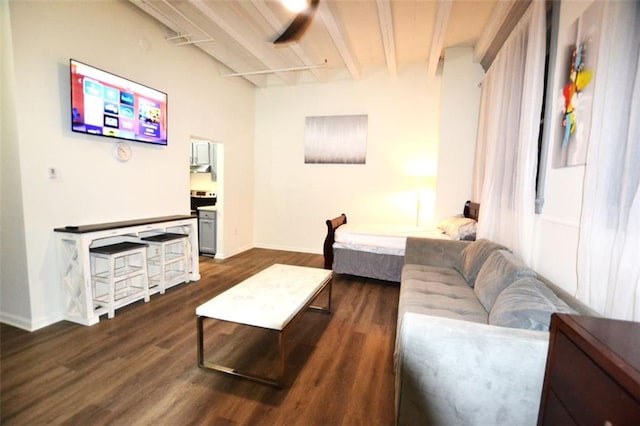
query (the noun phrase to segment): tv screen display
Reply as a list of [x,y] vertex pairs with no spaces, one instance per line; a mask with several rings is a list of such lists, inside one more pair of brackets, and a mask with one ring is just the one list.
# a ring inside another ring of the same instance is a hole
[[72,131],[161,145],[167,145],[167,94],[72,59],[70,61]]

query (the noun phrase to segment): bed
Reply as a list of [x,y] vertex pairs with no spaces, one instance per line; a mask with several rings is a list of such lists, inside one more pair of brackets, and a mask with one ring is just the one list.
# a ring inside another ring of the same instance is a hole
[[357,225],[347,223],[347,217],[344,213],[332,219],[326,220],[327,233],[324,243],[324,269],[333,269],[334,273],[351,275],[395,282],[399,282],[401,271],[404,261],[404,250],[407,237],[458,239],[475,239],[475,225],[479,215],[479,204],[467,200],[464,206],[463,214],[446,219],[439,224],[437,228],[429,229],[418,229],[414,227],[385,226],[381,225]]

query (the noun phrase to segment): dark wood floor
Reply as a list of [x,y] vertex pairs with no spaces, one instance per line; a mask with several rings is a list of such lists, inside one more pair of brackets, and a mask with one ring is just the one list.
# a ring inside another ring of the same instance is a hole
[[[198,368],[196,364],[196,332],[195,307],[273,263],[321,267],[324,259],[318,255],[259,249],[254,249],[225,260],[201,259],[201,281],[171,288],[165,295],[154,295],[149,303],[140,302],[117,310],[114,320],[103,318],[98,325],[86,327],[64,321],[31,333],[5,325],[0,325],[0,423],[22,425],[53,424],[86,425],[116,424],[211,425],[360,425],[392,425],[394,416],[393,365],[392,359],[399,289],[397,285],[343,276],[334,277],[331,315],[307,312],[288,335],[285,387],[280,389]],[[277,334],[211,320],[205,322],[205,358],[232,363],[263,373],[276,369]]]

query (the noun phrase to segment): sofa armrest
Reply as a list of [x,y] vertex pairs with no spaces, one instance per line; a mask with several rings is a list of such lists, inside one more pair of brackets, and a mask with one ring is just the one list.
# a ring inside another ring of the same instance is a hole
[[405,264],[412,264],[445,267],[456,267],[460,262],[462,250],[471,242],[465,241],[408,237],[406,242],[405,251]]
[[549,336],[548,332],[513,329],[407,312],[401,319],[396,351],[396,420],[398,425],[428,424],[435,425],[536,425],[546,362]]

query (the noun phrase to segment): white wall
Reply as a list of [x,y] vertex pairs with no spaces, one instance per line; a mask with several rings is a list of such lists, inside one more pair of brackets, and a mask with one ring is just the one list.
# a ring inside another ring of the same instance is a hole
[[14,105],[16,97],[15,76],[13,70],[13,54],[9,8],[7,2],[0,1],[0,60],[2,61],[0,71],[0,129],[1,133],[0,158],[0,222],[0,311],[14,321],[18,321],[23,317],[29,317],[31,313],[29,291],[27,286],[18,284],[27,282],[26,251],[22,201],[22,186],[20,180],[20,167],[18,147],[18,132]]
[[[553,168],[553,156],[550,151],[547,164],[544,204],[542,213],[537,216],[535,234],[534,266],[537,271],[571,293],[575,291],[577,284],[576,268],[578,239],[579,233],[584,171],[584,165],[564,168]],[[553,105],[546,105],[553,111],[552,120],[547,124],[551,127],[549,150],[553,150],[561,137],[562,90],[567,78],[569,45],[575,44],[575,33],[567,30],[592,2],[586,1],[563,1],[560,5],[560,13],[558,43],[558,55],[553,73]]]
[[[426,65],[400,70],[396,79],[389,79],[385,69],[367,76],[361,80],[260,89],[256,93],[255,158],[255,241],[257,246],[315,252],[321,252],[326,229],[325,220],[346,212],[349,221],[356,223],[385,223],[413,226],[416,220],[416,197],[409,190],[407,168],[412,161],[437,162],[440,95],[440,77],[427,77]],[[304,164],[304,142],[305,116],[368,114],[368,131],[366,165],[319,164]],[[424,206],[426,216],[433,214],[433,206]]]
[[[17,164],[12,175],[21,187],[24,228],[5,229],[8,222],[3,214],[3,239],[17,240],[24,234],[28,282],[24,282],[25,271],[2,271],[2,319],[26,328],[36,328],[61,320],[63,308],[63,291],[58,276],[53,231],[55,227],[189,213],[189,136],[195,135],[224,143],[226,163],[224,221],[224,252],[236,252],[252,245],[254,89],[242,80],[223,80],[217,76],[217,63],[194,47],[173,47],[164,41],[165,29],[127,1],[81,2],[54,1],[44,2],[17,2],[9,2],[15,72],[15,99]],[[116,142],[110,139],[76,134],[69,131],[69,57],[112,72],[168,93],[169,146],[162,147],[130,142],[134,156],[127,164],[116,161],[112,154]],[[28,294],[31,312],[21,306],[13,306],[11,299],[16,292]],[[47,167],[55,167],[59,178],[51,180],[47,177]]]
[[479,85],[485,74],[480,64],[473,62],[473,47],[456,47],[446,49],[442,77],[442,98],[440,114],[441,123],[438,166],[435,217],[438,221],[450,216],[462,213],[463,203],[471,198],[474,161],[481,91]]

